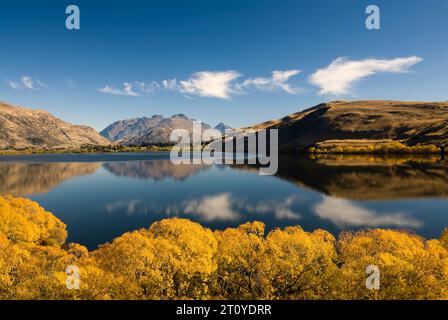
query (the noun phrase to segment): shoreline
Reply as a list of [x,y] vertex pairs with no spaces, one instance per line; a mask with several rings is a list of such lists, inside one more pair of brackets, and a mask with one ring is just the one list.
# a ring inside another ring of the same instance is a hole
[[[31,152],[7,151],[0,151],[0,156],[20,156],[43,155],[41,156],[50,155],[80,155],[84,154],[86,155],[93,154],[91,155],[100,154],[115,154],[138,153],[168,153],[172,150],[166,149],[162,150],[132,150],[120,151],[95,151],[81,152],[76,150],[56,151],[35,151]],[[317,152],[304,151],[290,152],[279,151],[279,155],[293,155],[298,154],[311,156],[340,155],[348,155],[383,156],[407,156],[411,155],[420,156],[426,156],[437,155],[443,157],[448,154],[448,151],[444,152],[440,151],[434,152],[325,152],[321,151]]]
[[95,148],[65,149],[31,149],[17,150],[13,149],[5,150],[0,150],[0,156],[8,156],[31,155],[39,155],[62,154],[107,154],[130,153],[137,153],[146,152],[150,153],[159,152],[167,152],[171,151],[171,147],[127,147],[119,149],[105,148],[104,149],[96,147]]

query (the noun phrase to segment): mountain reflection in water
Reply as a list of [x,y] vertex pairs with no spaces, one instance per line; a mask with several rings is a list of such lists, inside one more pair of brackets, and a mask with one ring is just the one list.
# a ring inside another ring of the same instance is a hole
[[102,164],[104,168],[118,176],[145,179],[162,180],[168,178],[172,178],[176,180],[183,180],[202,171],[210,168],[210,166],[205,164],[189,165],[185,164],[175,165],[170,161],[166,160],[155,160],[151,161],[138,161],[116,162],[110,162]]
[[445,214],[448,209],[448,162],[440,157],[416,157],[322,156],[311,158],[297,155],[281,156],[279,160],[279,170],[276,176],[259,176],[257,167],[246,165],[174,165],[166,158],[149,159],[123,155],[117,158],[101,155],[99,162],[77,161],[77,156],[67,156],[63,162],[38,162],[34,156],[32,162],[0,161],[0,194],[30,197],[52,212],[68,225],[70,241],[79,242],[93,248],[127,231],[149,226],[153,221],[176,216],[196,220],[209,227],[221,229],[236,226],[247,221],[259,220],[264,222],[268,229],[299,224],[306,230],[323,228],[336,234],[342,230],[369,227],[401,228],[410,229],[426,237],[438,237],[443,227],[448,226],[448,218]]
[[311,188],[328,195],[347,199],[366,200],[375,200],[398,199],[430,197],[448,197],[448,161],[444,160],[439,156],[420,156],[416,155],[400,156],[332,155],[330,155],[313,158],[285,156],[281,157],[278,174],[280,178],[294,182],[301,186]]

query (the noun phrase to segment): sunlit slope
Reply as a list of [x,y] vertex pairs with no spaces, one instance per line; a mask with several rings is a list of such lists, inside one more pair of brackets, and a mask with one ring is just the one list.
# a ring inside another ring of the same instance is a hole
[[79,125],[75,125],[61,120],[44,110],[36,110],[13,106],[5,103],[0,102],[0,149],[45,148],[78,148],[84,145],[111,145],[110,141],[103,137],[91,127]]
[[389,101],[332,101],[334,102],[320,104],[311,108],[292,114],[277,120],[273,120],[249,127],[238,129],[242,131],[268,129],[279,129],[279,148],[284,151],[300,151],[317,144],[337,142],[338,145],[345,144],[350,145],[354,143],[359,144],[365,139],[367,144],[383,143],[388,140],[399,141],[409,146],[421,144],[426,145],[433,144],[437,146],[443,146],[448,143],[448,102],[411,102]]

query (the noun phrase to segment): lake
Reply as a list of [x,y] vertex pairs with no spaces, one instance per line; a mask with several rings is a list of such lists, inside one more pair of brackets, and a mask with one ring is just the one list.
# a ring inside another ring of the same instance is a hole
[[179,217],[191,219],[213,229],[220,229],[237,226],[245,222],[257,220],[265,223],[268,230],[289,225],[301,225],[307,232],[321,227],[337,235],[340,231],[364,228],[389,228],[406,229],[428,238],[438,237],[448,223],[448,161],[438,156],[424,157],[406,156],[389,157],[357,156],[321,156],[312,158],[298,155],[280,156],[277,176],[260,176],[255,166],[245,165],[172,165],[168,153],[120,153],[116,154],[42,155],[0,156],[0,195],[22,196],[33,199],[68,225],[69,241],[80,243],[92,249],[128,231],[149,227],[153,222],[164,218]]

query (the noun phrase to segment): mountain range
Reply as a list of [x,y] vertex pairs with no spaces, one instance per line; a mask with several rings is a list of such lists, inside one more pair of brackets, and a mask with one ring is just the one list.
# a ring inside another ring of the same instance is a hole
[[[99,133],[108,140],[127,146],[167,145],[173,143],[170,139],[171,132],[176,129],[184,129],[191,133],[192,133],[194,119],[192,119],[183,114],[177,114],[166,118],[160,115],[155,115],[150,118],[146,117],[123,120],[118,121],[113,123]],[[231,129],[233,129],[221,122],[214,128],[223,133]],[[201,123],[201,132],[212,127],[206,123]]]
[[21,149],[26,148],[49,149],[74,149],[86,145],[110,145],[109,141],[97,133],[93,128],[86,126],[76,125],[60,120],[46,111],[42,110],[35,110],[14,106],[0,102],[0,149]]
[[[441,147],[448,146],[448,102],[408,102],[375,100],[373,101],[336,101],[320,104],[276,120],[272,120],[245,128],[233,129],[223,123],[219,124],[214,128],[224,133],[231,131],[235,133],[266,129],[278,129],[280,152],[299,152],[312,146],[355,146],[395,141],[410,146],[431,144]],[[126,146],[169,145],[171,132],[175,129],[184,129],[192,133],[194,119],[189,118],[183,114],[177,114],[167,118],[160,115],[118,121],[110,125],[99,134],[91,127],[71,124],[57,118],[46,111],[23,108],[0,102],[0,149],[21,149],[25,148],[46,149],[75,149],[87,145],[100,145],[121,144]],[[208,124],[202,123],[202,131],[211,128]]]

